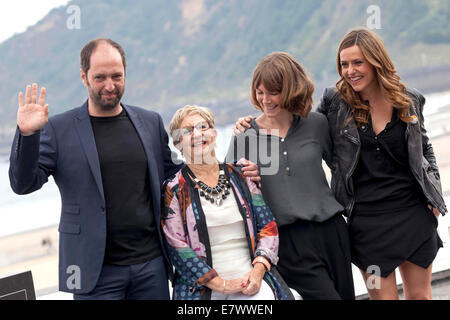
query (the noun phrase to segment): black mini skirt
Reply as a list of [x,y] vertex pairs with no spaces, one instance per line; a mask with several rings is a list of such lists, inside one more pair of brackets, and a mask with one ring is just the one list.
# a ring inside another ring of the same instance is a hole
[[435,258],[439,249],[443,244],[437,232],[438,220],[427,206],[422,204],[417,204],[410,207],[392,210],[372,211],[354,211],[349,227],[352,258],[352,263],[365,272],[373,273],[374,266],[379,268],[382,277],[387,277],[400,265],[406,260],[423,268],[428,268]]

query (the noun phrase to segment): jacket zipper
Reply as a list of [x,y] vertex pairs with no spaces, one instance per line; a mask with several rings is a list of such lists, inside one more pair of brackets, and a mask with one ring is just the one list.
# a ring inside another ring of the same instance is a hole
[[[348,134],[347,130],[348,129],[344,130],[344,136],[345,136],[352,142],[358,146],[357,152],[351,167],[351,169],[347,175],[346,176],[346,184],[348,185],[350,178],[352,175],[356,167],[357,162],[358,162],[360,151],[360,141],[354,137],[349,134]],[[350,219],[352,210],[355,202],[355,198],[352,194],[351,200],[346,209],[349,215],[349,219]]]

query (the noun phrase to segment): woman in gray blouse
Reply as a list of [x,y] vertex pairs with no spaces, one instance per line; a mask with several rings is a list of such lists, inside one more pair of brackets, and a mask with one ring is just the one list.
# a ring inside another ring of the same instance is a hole
[[246,123],[245,131],[234,136],[227,155],[227,161],[232,162],[244,157],[258,164],[260,168],[262,194],[276,219],[279,229],[279,270],[288,285],[298,291],[305,300],[312,299],[354,299],[354,292],[348,232],[342,213],[344,209],[335,199],[326,179],[322,166],[322,158],[330,165],[332,148],[326,116],[311,111],[314,86],[299,63],[289,54],[282,52],[275,52],[262,59],[254,70],[251,91],[251,102],[262,114]]

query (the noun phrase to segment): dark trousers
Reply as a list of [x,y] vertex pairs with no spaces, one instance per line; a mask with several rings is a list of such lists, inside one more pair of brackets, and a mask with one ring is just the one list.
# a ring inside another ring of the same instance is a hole
[[279,232],[280,240],[278,270],[288,285],[299,292],[304,300],[354,300],[355,297],[351,264],[351,252],[347,225],[340,213],[323,222],[318,222],[298,220],[292,224],[280,227]]
[[104,265],[96,286],[93,291],[86,294],[74,294],[74,300],[170,300],[168,284],[168,279],[163,259],[160,255],[150,261],[134,265],[127,266],[111,265]]

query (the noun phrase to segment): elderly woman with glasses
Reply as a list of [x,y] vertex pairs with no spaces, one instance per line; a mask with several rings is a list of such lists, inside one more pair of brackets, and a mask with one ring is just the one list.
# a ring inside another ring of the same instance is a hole
[[161,222],[170,259],[175,268],[173,299],[186,300],[222,299],[238,300],[257,299],[261,300],[292,299],[292,294],[278,273],[275,266],[278,260],[278,232],[276,223],[270,210],[266,205],[259,190],[254,182],[244,176],[238,167],[218,162],[215,155],[215,144],[217,132],[214,128],[214,117],[209,109],[197,106],[185,106],[176,112],[170,124],[170,131],[175,147],[179,149],[186,161],[186,166],[165,182],[163,191],[165,196],[163,213]]

